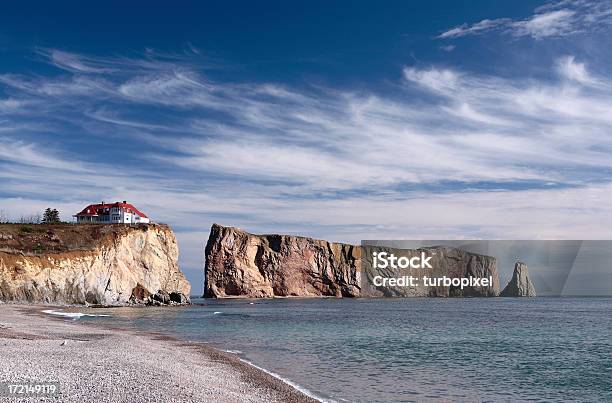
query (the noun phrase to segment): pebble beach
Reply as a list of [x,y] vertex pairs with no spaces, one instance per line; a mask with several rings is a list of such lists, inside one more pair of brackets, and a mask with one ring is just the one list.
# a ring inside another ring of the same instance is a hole
[[231,354],[222,352],[200,343],[188,343],[157,334],[138,334],[116,329],[100,328],[70,320],[51,317],[43,312],[49,306],[31,306],[4,304],[0,306],[0,382],[58,382],[59,394],[52,396],[54,400],[66,402],[94,401],[99,402],[200,402],[204,401],[227,402],[311,402],[315,401],[282,381],[240,360]]

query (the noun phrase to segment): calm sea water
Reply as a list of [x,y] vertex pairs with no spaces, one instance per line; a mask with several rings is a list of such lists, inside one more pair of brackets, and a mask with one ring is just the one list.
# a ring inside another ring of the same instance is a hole
[[612,298],[592,298],[476,299],[380,299],[202,300],[196,299],[191,307],[173,309],[155,308],[146,309],[132,308],[98,309],[89,312],[110,314],[110,317],[80,318],[141,331],[165,332],[187,340],[208,342],[214,346],[234,352],[243,358],[305,388],[325,400],[366,402],[381,401],[512,401],[537,400],[560,401],[612,401]]

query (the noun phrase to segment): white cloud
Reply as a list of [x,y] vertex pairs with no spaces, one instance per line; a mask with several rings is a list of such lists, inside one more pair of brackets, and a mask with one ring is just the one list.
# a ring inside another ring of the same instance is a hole
[[561,76],[569,80],[573,80],[582,84],[594,84],[598,81],[589,74],[584,63],[576,62],[575,57],[573,56],[566,56],[559,59],[557,63],[557,70]]
[[120,85],[118,89],[119,93],[128,98],[137,101],[149,103],[158,103],[176,105],[192,105],[196,104],[207,105],[212,104],[209,94],[213,89],[211,86],[201,81],[189,72],[174,71],[167,74],[137,77],[126,82]]
[[24,106],[24,102],[15,99],[9,98],[5,99],[0,99],[0,113],[8,113],[17,111]]
[[441,39],[459,37],[469,35],[474,35],[493,30],[503,27],[512,22],[512,19],[502,18],[499,19],[492,19],[494,20],[486,19],[482,20],[479,22],[472,25],[469,25],[465,23],[460,26],[450,29],[444,32],[437,37]]
[[57,67],[69,71],[79,73],[109,73],[113,71],[113,69],[103,66],[95,61],[83,56],[68,52],[62,51],[55,49],[48,50],[44,49],[40,49],[39,54],[50,58],[51,62]]
[[460,76],[455,71],[448,69],[439,69],[435,68],[426,70],[421,70],[410,67],[406,67],[403,71],[405,78],[410,81],[440,92],[445,92],[454,89],[457,85]]
[[556,10],[541,14],[537,14],[526,20],[512,23],[509,27],[514,36],[530,36],[536,39],[540,39],[548,37],[562,36],[578,32],[581,28],[575,23],[574,18],[576,13],[570,10],[563,9],[561,10]]
[[517,37],[523,37],[528,36],[538,40],[553,37],[561,37],[583,32],[593,31],[605,26],[612,26],[612,3],[605,1],[601,2],[586,0],[573,2],[561,1],[552,2],[543,7],[539,7],[534,14],[522,20],[515,20],[508,18],[485,19],[471,25],[465,23],[441,33],[437,38],[442,39],[456,38],[465,36],[482,34],[490,32],[500,32]]
[[4,140],[0,146],[0,160],[11,161],[16,164],[32,166],[48,169],[65,170],[75,170],[86,171],[82,165],[78,162],[72,162],[58,156],[54,156],[48,149],[44,152],[36,147],[34,144],[27,144],[19,141],[13,142]]
[[[111,92],[114,90],[109,81],[99,78],[93,78],[86,76],[61,77],[56,80],[47,80],[34,77],[26,77],[21,75],[5,74],[0,76],[0,83],[9,88],[20,91],[22,96],[24,92],[30,95],[48,96],[58,98],[62,98],[74,96],[86,96],[90,94],[94,94],[98,97],[105,92]],[[37,99],[29,99],[32,101]]]

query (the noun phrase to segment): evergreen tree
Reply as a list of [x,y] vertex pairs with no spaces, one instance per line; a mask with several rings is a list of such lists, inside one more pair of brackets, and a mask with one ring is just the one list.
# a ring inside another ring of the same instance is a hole
[[60,221],[59,213],[57,209],[55,209],[47,208],[44,213],[42,222],[45,224],[52,224],[59,223]]

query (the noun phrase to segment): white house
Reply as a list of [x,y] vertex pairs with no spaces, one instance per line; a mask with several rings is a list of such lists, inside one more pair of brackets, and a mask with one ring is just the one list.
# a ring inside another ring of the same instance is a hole
[[78,223],[117,223],[128,224],[149,223],[150,221],[148,217],[133,206],[125,201],[121,202],[93,204],[86,207],[80,212],[74,216]]

